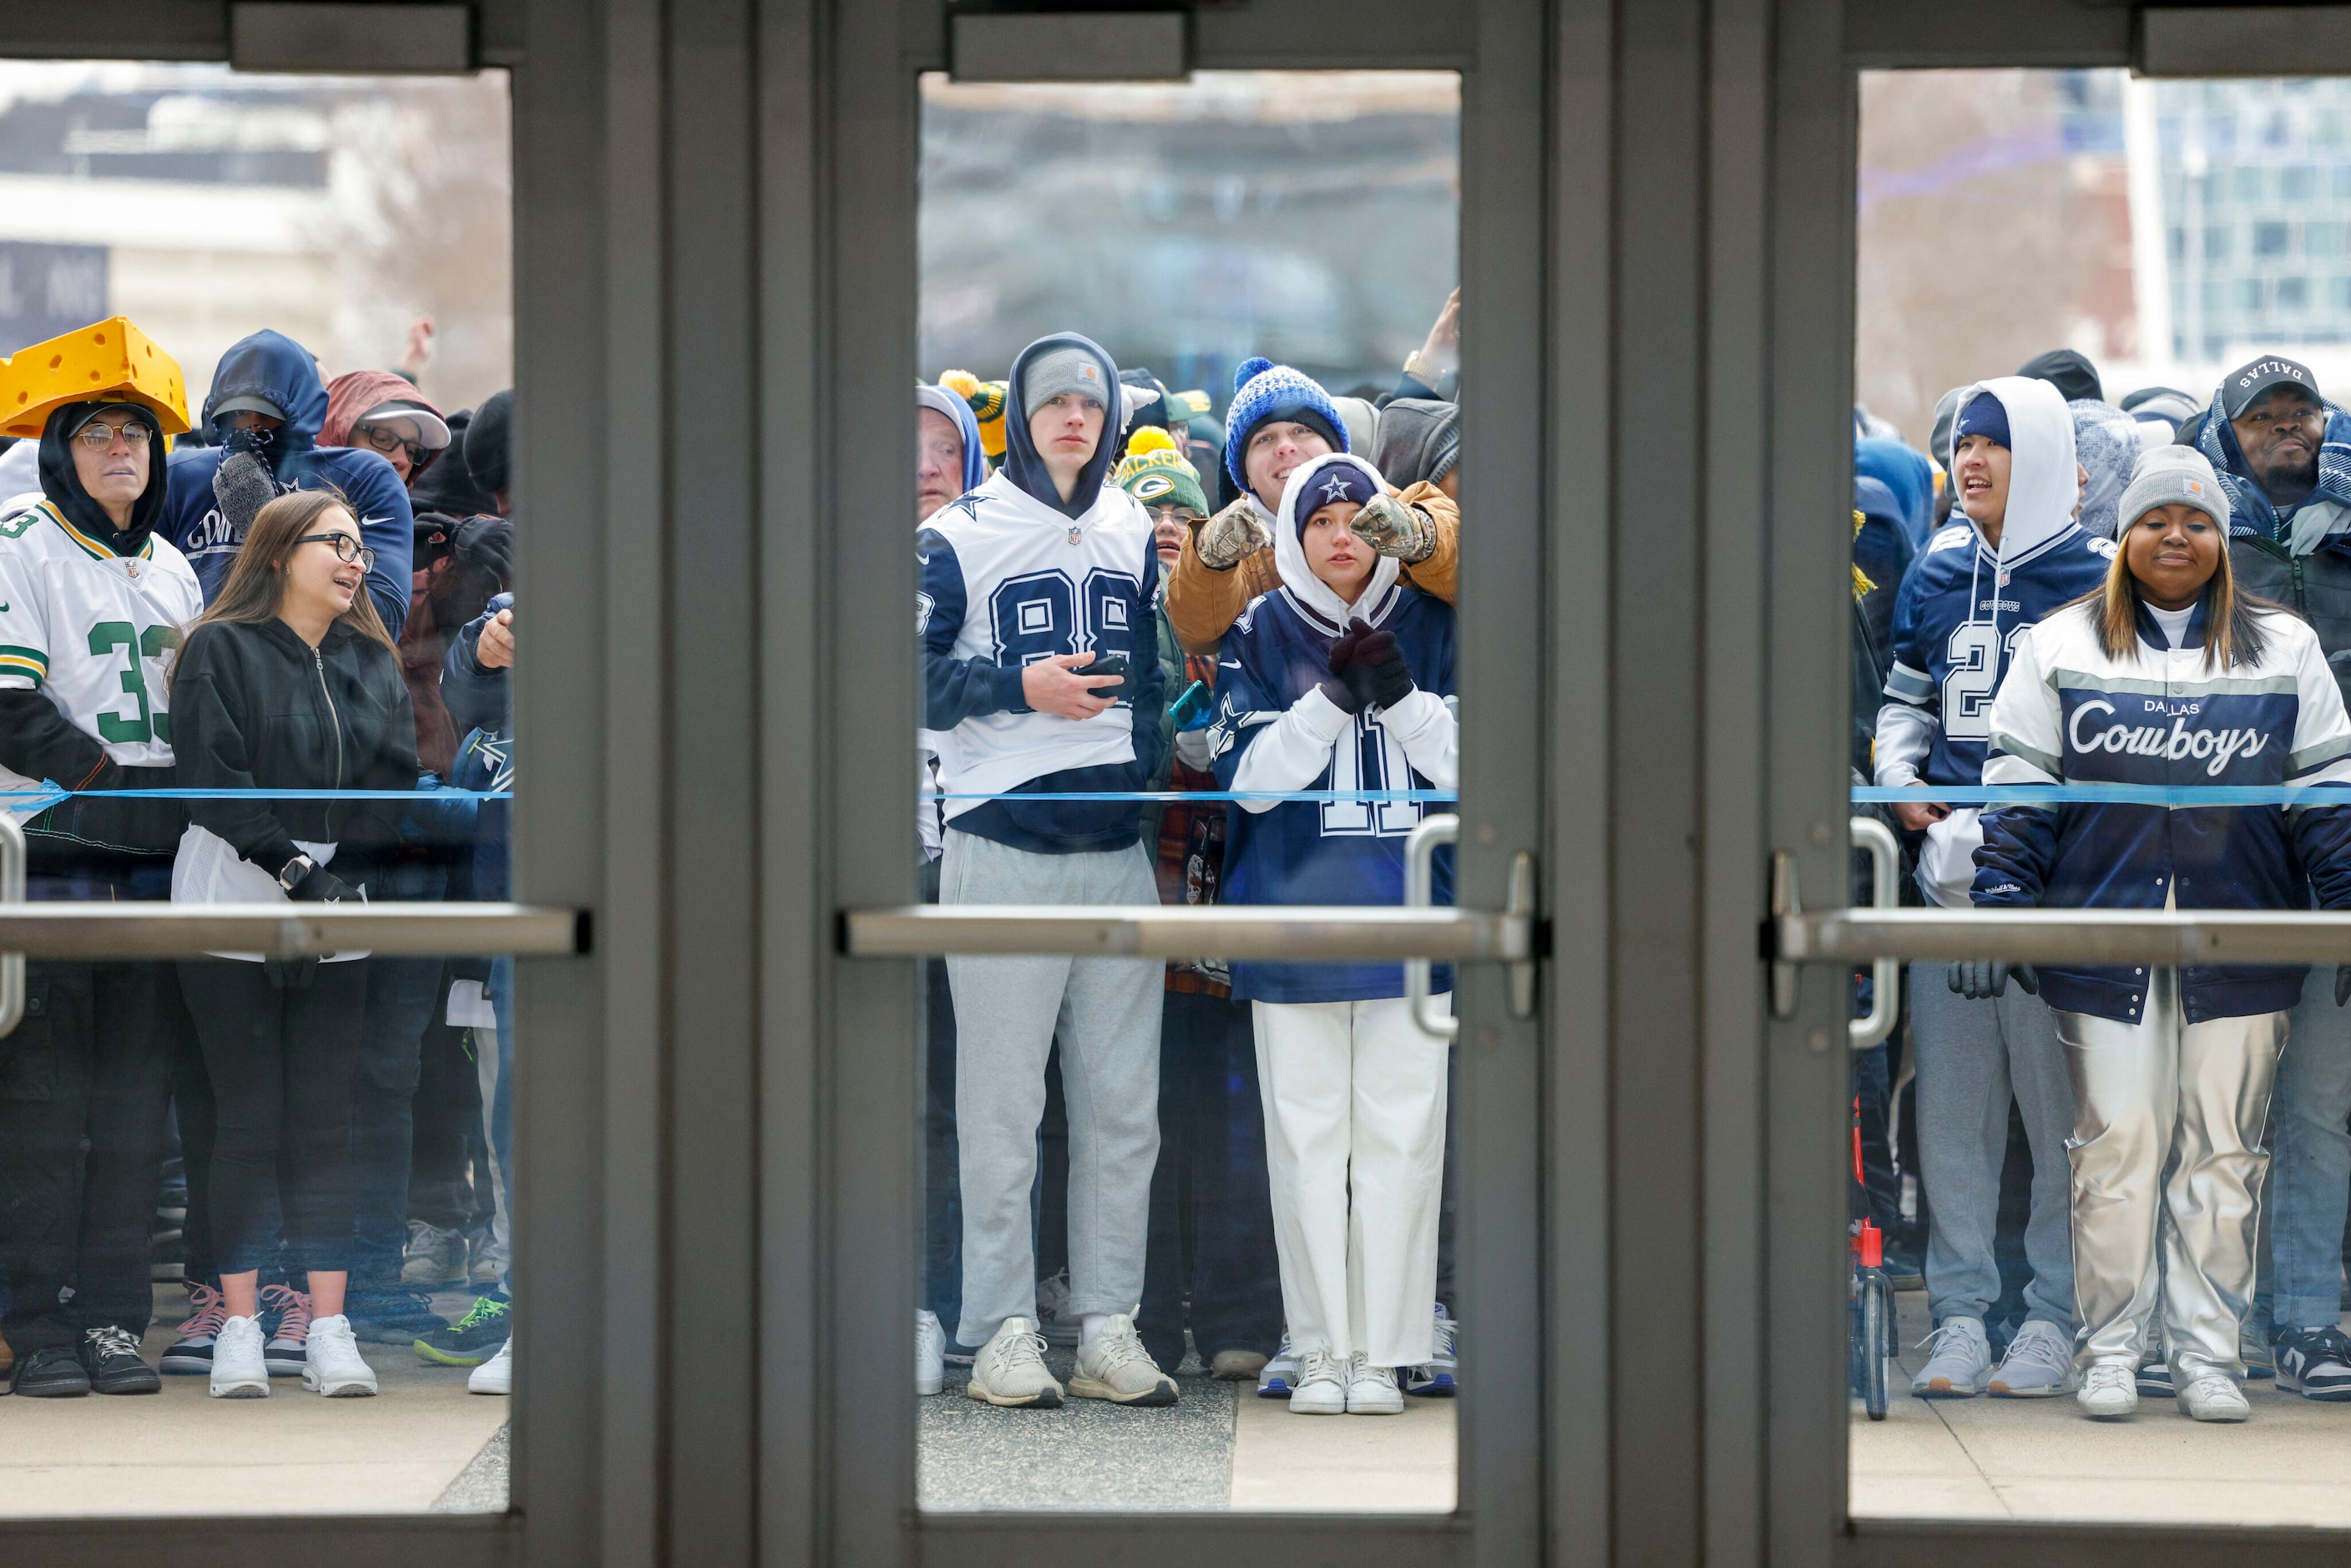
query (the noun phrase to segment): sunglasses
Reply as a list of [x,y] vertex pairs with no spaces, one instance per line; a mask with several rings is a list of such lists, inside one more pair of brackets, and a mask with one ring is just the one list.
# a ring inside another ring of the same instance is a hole
[[360,424],[353,427],[353,434],[363,445],[387,455],[404,447],[412,466],[420,465],[424,462],[428,449],[419,442],[408,440],[389,427],[371,424]]
[[362,566],[363,570],[371,570],[376,559],[376,551],[362,546],[351,535],[340,533],[319,533],[299,537],[293,541],[296,545],[313,542],[327,543],[332,546],[339,559],[347,563],[355,561]]

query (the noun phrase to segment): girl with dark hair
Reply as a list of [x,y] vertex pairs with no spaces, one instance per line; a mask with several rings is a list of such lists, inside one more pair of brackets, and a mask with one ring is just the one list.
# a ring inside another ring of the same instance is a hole
[[[2240,1336],[2254,1290],[2258,1197],[2269,1157],[2262,1138],[2277,1062],[2306,971],[2303,966],[2041,967],[2037,989],[2051,1010],[2077,1103],[2069,1151],[2081,1407],[2092,1418],[2120,1419],[2137,1408],[2136,1373],[2158,1316],[2180,1409],[2201,1422],[2247,1419]],[[2177,445],[2141,455],[2119,509],[2121,547],[2102,586],[2025,632],[1993,705],[1986,785],[2275,786],[2351,781],[2351,720],[2311,627],[2281,608],[2237,591],[2226,542],[2230,506],[2206,458]],[[2201,805],[2095,801],[2003,806],[1987,813],[1971,896],[1978,906],[2289,909],[2351,907],[2351,809],[2324,805]],[[1998,995],[2016,965],[1956,965],[1970,997]]]
[[[217,1397],[266,1397],[269,1388],[258,1310],[258,1271],[281,1257],[308,1279],[303,1385],[329,1396],[373,1395],[377,1387],[342,1308],[354,1228],[350,1083],[367,992],[363,953],[267,961],[256,953],[180,966],[217,1106],[211,1179],[212,1232],[228,1313],[213,1354],[210,1392]],[[418,776],[413,713],[394,647],[364,589],[373,559],[343,497],[329,490],[284,495],[260,508],[219,597],[190,632],[173,674],[173,736],[182,785],[193,790],[413,790]],[[392,844],[397,801],[247,797],[193,800],[173,869],[174,902],[340,902],[365,897],[366,878]]]

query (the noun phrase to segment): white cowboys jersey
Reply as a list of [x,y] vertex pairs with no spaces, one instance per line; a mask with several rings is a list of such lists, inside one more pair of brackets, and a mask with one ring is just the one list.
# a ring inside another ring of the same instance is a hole
[[[196,576],[180,550],[152,532],[137,556],[121,557],[74,528],[50,502],[43,501],[0,519],[0,688],[43,691],[74,726],[99,741],[111,759],[125,766],[159,766],[172,762],[168,670],[186,628],[203,612],[203,598]],[[44,781],[26,779],[0,764],[0,789],[37,789]],[[5,803],[19,819],[33,814],[28,801]]]
[[[938,751],[940,785],[947,795],[993,794],[1062,770],[1134,762],[1134,697],[1144,697],[1146,725],[1157,718],[1156,632],[1152,605],[1158,582],[1151,517],[1126,492],[1109,487],[1075,520],[1041,505],[1000,472],[931,516],[917,538],[922,562],[917,619],[928,659],[925,723],[951,737]],[[1113,706],[1081,723],[1038,713],[1021,696],[1020,670],[1051,654],[1086,653],[1127,658],[1131,673]],[[980,802],[962,798],[946,802],[950,821]]]

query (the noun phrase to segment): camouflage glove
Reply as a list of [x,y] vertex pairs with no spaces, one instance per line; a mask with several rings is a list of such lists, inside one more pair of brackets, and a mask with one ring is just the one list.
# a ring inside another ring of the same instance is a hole
[[1272,537],[1250,497],[1242,497],[1199,528],[1195,547],[1203,564],[1215,570],[1230,570],[1240,559],[1272,545]]
[[1352,532],[1371,544],[1378,555],[1395,558],[1406,565],[1424,561],[1433,553],[1437,541],[1436,523],[1425,514],[1389,495],[1378,494],[1364,503],[1350,528]]

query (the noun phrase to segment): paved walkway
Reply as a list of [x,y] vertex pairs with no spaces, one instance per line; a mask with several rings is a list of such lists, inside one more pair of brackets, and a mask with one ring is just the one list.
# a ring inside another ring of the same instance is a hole
[[[995,1408],[967,1396],[963,1369],[952,1368],[945,1393],[921,1401],[919,1494],[922,1507],[935,1510],[1146,1510],[1374,1512],[1452,1511],[1456,1497],[1455,1401],[1411,1398],[1401,1417],[1293,1416],[1283,1401],[1256,1399],[1253,1384],[1221,1383],[1198,1375],[1197,1358],[1188,1358],[1174,1408],[1129,1408],[1078,1398],[1050,1411]],[[1047,1358],[1058,1376],[1068,1379],[1071,1353],[1056,1349]]]
[[[374,1398],[329,1400],[302,1390],[298,1378],[275,1379],[267,1400],[212,1400],[204,1377],[169,1376],[160,1395],[57,1400],[0,1397],[0,1517],[410,1512],[434,1509],[502,1511],[506,1505],[502,1437],[510,1402],[466,1393],[465,1370],[425,1365],[406,1347],[364,1345],[361,1352],[378,1375],[381,1391]],[[158,1308],[176,1320],[184,1310],[184,1294],[172,1286],[158,1289]],[[174,1336],[171,1326],[158,1326],[143,1346],[152,1364]],[[463,1313],[465,1297],[440,1298],[438,1309]]]
[[1855,1402],[1850,1459],[1851,1511],[1855,1516],[2186,1524],[2351,1526],[2351,1404],[2323,1404],[2280,1393],[2269,1379],[2246,1385],[2254,1415],[2241,1427],[2189,1421],[2168,1400],[2145,1399],[2134,1419],[2095,1424],[2084,1417],[2072,1396],[2043,1400],[1915,1400],[1907,1389],[1924,1355],[1912,1346],[1928,1332],[1925,1294],[1907,1291],[1899,1299],[1903,1333],[1902,1371],[1885,1422],[1868,1422]]

